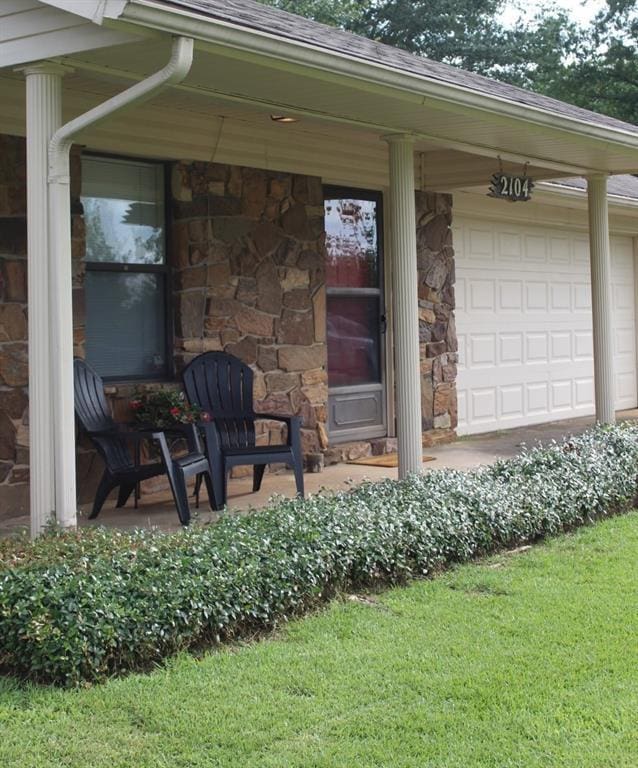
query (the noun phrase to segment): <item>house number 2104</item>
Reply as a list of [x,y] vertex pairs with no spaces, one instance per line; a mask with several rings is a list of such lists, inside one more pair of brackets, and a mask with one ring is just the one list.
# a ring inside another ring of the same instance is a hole
[[531,199],[531,195],[534,184],[532,180],[526,176],[519,176],[507,174],[494,174],[492,177],[488,195],[494,197],[505,199],[512,201],[527,201]]

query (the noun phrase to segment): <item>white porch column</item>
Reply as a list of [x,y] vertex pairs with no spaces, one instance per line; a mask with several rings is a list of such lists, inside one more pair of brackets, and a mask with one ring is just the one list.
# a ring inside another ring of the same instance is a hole
[[49,144],[49,221],[51,270],[50,279],[51,341],[51,384],[53,392],[55,470],[55,500],[56,520],[62,527],[74,527],[77,523],[75,417],[74,402],[73,359],[72,270],[71,235],[70,178],[69,146],[57,157],[53,145],[55,139]]
[[27,158],[28,289],[29,419],[30,502],[31,536],[37,536],[55,513],[52,388],[50,362],[49,241],[47,194],[48,164],[48,145],[51,137],[61,124],[61,100],[63,67],[50,62],[43,62],[23,68],[26,78]]
[[596,417],[599,422],[608,424],[615,423],[615,385],[612,320],[611,272],[608,214],[607,187],[607,175],[599,174],[587,178],[588,197],[592,302],[595,393]]
[[419,473],[422,468],[422,429],[417,271],[415,194],[413,137],[406,134],[397,134],[384,137],[389,145],[390,179],[391,244],[394,330],[397,434],[398,439],[399,479],[411,473]]

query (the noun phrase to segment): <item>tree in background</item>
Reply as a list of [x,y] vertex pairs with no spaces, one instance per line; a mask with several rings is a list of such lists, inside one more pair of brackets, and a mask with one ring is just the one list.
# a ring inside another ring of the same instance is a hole
[[559,70],[552,75],[551,70],[531,84],[533,88],[566,101],[633,123],[638,123],[638,0],[608,0],[606,9],[599,13],[590,27],[580,35],[571,57],[565,57]]

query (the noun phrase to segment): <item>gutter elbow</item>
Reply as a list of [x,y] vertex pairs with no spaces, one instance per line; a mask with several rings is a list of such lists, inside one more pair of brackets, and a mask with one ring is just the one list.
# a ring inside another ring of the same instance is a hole
[[192,66],[194,54],[194,39],[187,37],[177,36],[173,38],[173,46],[171,58],[165,69],[166,71],[171,70],[167,77],[165,84],[172,85],[180,83],[188,74]]
[[53,182],[68,182],[68,158],[70,149],[74,139],[77,134],[98,122],[123,109],[145,101],[167,86],[178,84],[186,77],[192,67],[194,52],[194,42],[193,38],[176,35],[173,39],[171,57],[167,64],[160,70],[129,88],[67,123],[55,132],[49,143],[49,180]]

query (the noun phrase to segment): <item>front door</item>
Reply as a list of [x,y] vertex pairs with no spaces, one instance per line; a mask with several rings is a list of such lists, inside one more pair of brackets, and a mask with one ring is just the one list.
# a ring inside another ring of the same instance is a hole
[[378,437],[386,435],[386,407],[383,350],[383,335],[385,328],[382,258],[382,197],[380,193],[332,187],[325,189],[324,197],[327,259],[326,275],[327,293],[327,323],[329,410],[328,428],[332,442],[347,441]]

